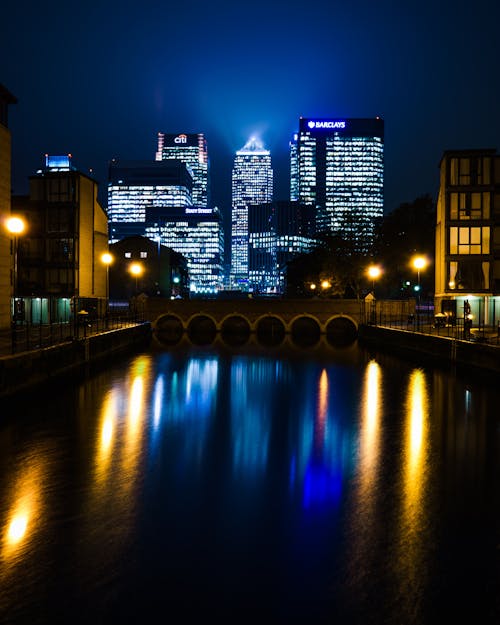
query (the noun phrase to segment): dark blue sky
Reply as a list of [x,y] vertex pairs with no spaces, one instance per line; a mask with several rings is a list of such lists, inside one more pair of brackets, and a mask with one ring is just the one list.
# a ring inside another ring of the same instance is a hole
[[500,147],[499,64],[500,59],[499,4],[496,0],[454,1],[325,0],[229,2],[222,0],[179,2],[128,1],[86,2],[24,2],[20,0],[3,6],[0,29],[1,81],[20,101],[11,108],[10,125],[13,135],[13,192],[27,192],[27,177],[42,165],[43,153],[73,153],[74,162],[83,172],[92,168],[105,196],[109,159],[154,159],[157,132],[204,132],[207,138],[213,177],[213,199],[225,212],[229,211],[231,170],[234,152],[244,144],[251,133],[258,133],[272,152],[277,200],[288,198],[288,142],[301,117],[382,117],[385,122],[385,211],[425,193],[437,194],[439,161],[445,148]]

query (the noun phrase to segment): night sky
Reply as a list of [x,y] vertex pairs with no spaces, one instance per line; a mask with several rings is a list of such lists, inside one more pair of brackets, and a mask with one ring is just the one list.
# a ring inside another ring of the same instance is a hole
[[11,108],[9,124],[13,135],[13,193],[27,193],[27,177],[41,167],[44,153],[72,153],[75,166],[99,180],[101,202],[106,205],[107,166],[110,159],[154,159],[157,132],[205,132],[212,169],[214,203],[229,215],[232,158],[251,134],[258,134],[272,153],[276,200],[289,198],[288,142],[301,117],[382,117],[385,122],[385,212],[424,193],[437,194],[438,164],[444,149],[500,147],[499,64],[500,60],[499,7],[497,0],[453,1],[330,0],[229,2],[222,0],[179,2],[126,1],[88,2],[24,2],[20,0],[7,2],[1,11],[1,82],[20,100]]

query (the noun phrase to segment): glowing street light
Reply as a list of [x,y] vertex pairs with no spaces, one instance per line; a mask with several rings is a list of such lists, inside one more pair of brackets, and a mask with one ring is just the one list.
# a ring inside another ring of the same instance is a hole
[[26,229],[26,223],[20,216],[11,216],[5,220],[5,228],[13,236],[13,253],[14,257],[13,280],[13,290],[14,300],[18,292],[18,237],[23,234]]
[[418,289],[416,290],[420,291],[420,272],[426,268],[428,263],[427,259],[423,256],[417,256],[413,258],[412,263],[413,267],[417,270],[417,274],[418,278],[417,279]]
[[114,259],[113,255],[108,252],[104,252],[101,256],[101,261],[106,267],[106,319],[108,318],[109,308],[109,267],[112,263]]
[[372,280],[372,290],[374,293],[374,288],[375,280],[379,278],[380,277],[382,273],[382,269],[377,265],[370,265],[367,270],[368,277]]
[[331,283],[327,280],[326,279],[321,282],[321,288],[323,289],[327,289],[331,287]]
[[426,257],[418,255],[412,259],[412,263],[413,267],[417,270],[417,285],[414,289],[417,291],[417,295],[418,301],[416,309],[417,315],[416,314],[417,324],[417,328],[420,329],[420,317],[419,313],[420,297],[420,272],[425,269],[428,263]]
[[143,274],[144,270],[143,266],[139,263],[132,263],[129,267],[129,271],[131,275],[135,277],[135,286],[136,294],[138,291],[138,278]]

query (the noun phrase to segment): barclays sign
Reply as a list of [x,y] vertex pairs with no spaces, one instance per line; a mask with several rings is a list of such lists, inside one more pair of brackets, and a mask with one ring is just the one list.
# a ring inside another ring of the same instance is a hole
[[307,124],[310,129],[333,129],[342,130],[346,128],[346,121],[342,120],[321,120],[317,121],[311,120]]

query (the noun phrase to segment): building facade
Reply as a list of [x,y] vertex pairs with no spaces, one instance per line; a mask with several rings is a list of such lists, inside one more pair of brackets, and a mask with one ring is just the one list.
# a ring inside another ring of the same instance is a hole
[[13,256],[12,252],[13,244],[12,236],[7,232],[6,221],[11,213],[11,134],[8,127],[8,107],[16,102],[16,98],[0,83],[0,330],[10,327],[11,321],[11,300],[13,289],[12,269],[13,265]]
[[192,201],[193,205],[206,208],[210,205],[210,167],[206,140],[203,133],[193,134],[167,134],[159,132],[156,156],[156,161],[174,160],[178,160],[184,163],[188,168],[192,177],[193,182],[192,191]]
[[151,239],[158,240],[167,247],[180,253],[187,259],[189,276],[189,288],[191,296],[208,297],[215,295],[223,288],[223,271],[224,241],[222,216],[217,208],[194,207],[151,207],[147,212],[146,236]]
[[315,228],[315,216],[313,207],[302,205],[297,202],[287,201],[275,201],[270,203],[248,206],[249,253],[249,290],[253,292],[279,295],[284,292],[284,278],[287,262],[299,254],[309,251],[313,247]]
[[473,323],[496,324],[500,317],[500,157],[494,149],[445,151],[440,163],[440,184],[437,207],[435,270],[435,312],[443,312],[463,318],[468,312],[473,315]]
[[144,294],[149,297],[176,298],[185,298],[189,296],[188,266],[185,257],[178,253],[145,237],[137,236],[122,239],[108,248],[114,260],[109,268],[109,291],[110,299],[116,301],[129,301],[140,294]]
[[19,239],[17,284],[19,305],[16,311],[16,321],[37,323],[69,319],[71,313],[83,308],[100,315],[106,306],[107,269],[101,260],[102,254],[108,250],[108,226],[106,214],[97,200],[98,186],[94,180],[73,168],[70,156],[52,157],[47,155],[44,168],[29,178],[29,196],[13,196],[12,201],[13,210],[25,220],[27,232]]
[[187,207],[192,205],[192,196],[193,182],[191,174],[185,164],[179,160],[171,160],[163,162],[149,161],[115,161],[109,164],[108,194],[109,242],[114,243],[127,236],[141,236],[145,234],[146,211],[150,206],[181,207]]
[[249,242],[248,237],[248,205],[253,204],[263,204],[273,201],[273,174],[270,151],[265,149],[262,143],[255,138],[251,138],[243,148],[236,152],[232,174],[232,202],[231,225],[231,273],[230,280],[231,288],[245,291],[249,290],[248,259]]
[[373,243],[376,223],[383,215],[384,149],[384,123],[380,118],[370,119],[321,119],[299,118],[299,133],[290,142],[291,199],[297,199],[303,204],[315,207],[318,232],[340,233],[344,237],[352,239],[358,251],[367,252]]

